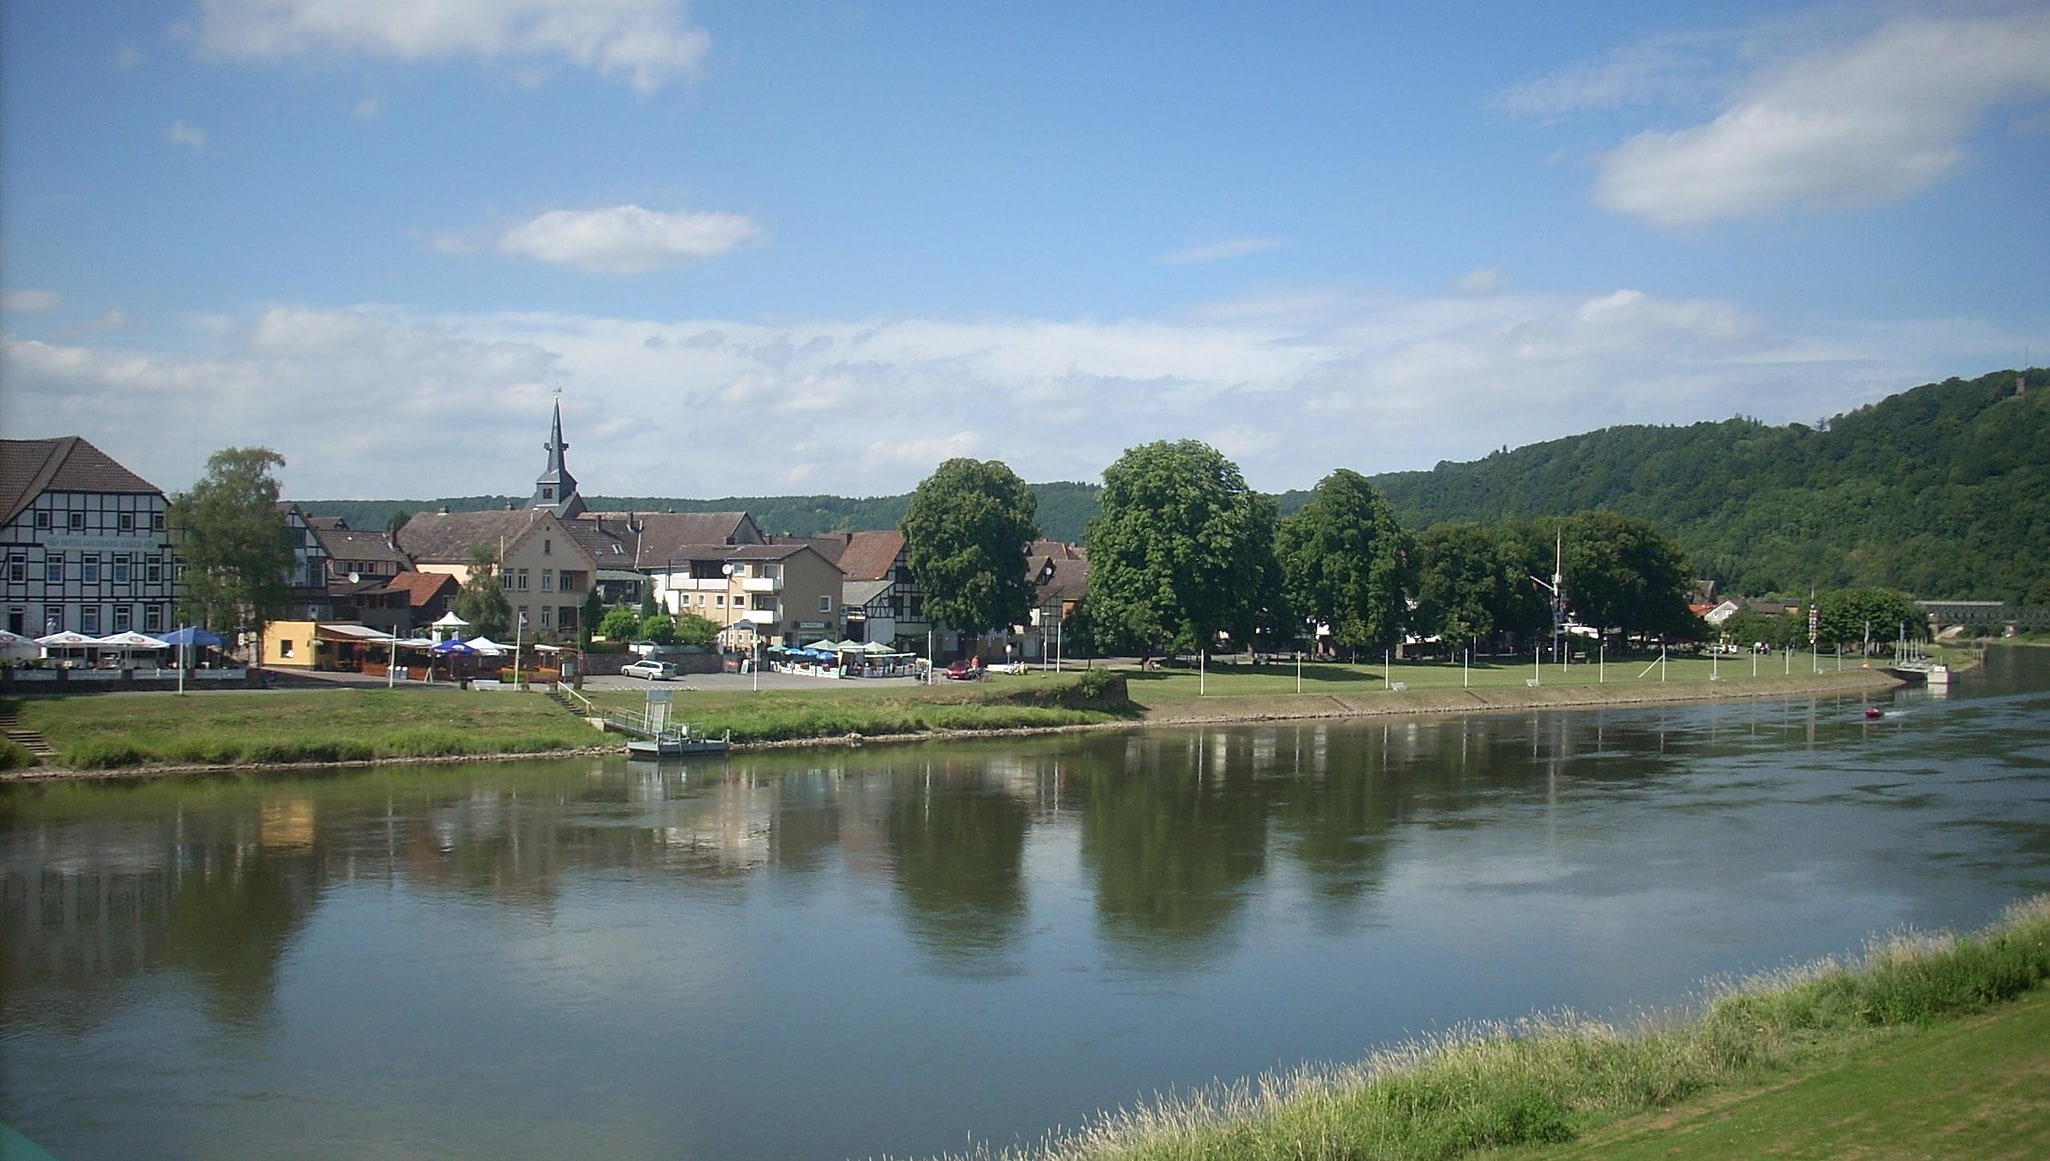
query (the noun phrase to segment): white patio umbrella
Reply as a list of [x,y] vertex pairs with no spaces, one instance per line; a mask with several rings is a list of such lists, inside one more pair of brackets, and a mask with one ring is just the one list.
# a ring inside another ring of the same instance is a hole
[[96,638],[72,631],[68,630],[36,638],[34,643],[44,648],[44,657],[49,657],[52,650],[97,649],[100,645]]
[[97,643],[101,648],[119,650],[125,664],[135,650],[167,649],[171,646],[168,641],[131,630],[99,638]]
[[36,652],[36,643],[32,638],[0,629],[0,659],[13,659],[19,657],[33,656]]
[[494,656],[501,656],[510,651],[507,646],[480,635],[469,639],[465,642],[480,654]]

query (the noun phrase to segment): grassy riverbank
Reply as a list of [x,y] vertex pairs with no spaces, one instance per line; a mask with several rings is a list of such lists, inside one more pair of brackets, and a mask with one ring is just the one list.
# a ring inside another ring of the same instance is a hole
[[[737,744],[760,744],[1119,725],[1476,712],[1843,692],[1888,686],[1885,674],[1859,668],[1750,673],[1749,663],[1639,662],[1547,669],[1535,675],[1528,667],[1402,662],[1391,667],[1318,664],[1295,666],[1221,666],[1205,669],[1040,672],[937,685],[822,680],[803,688],[675,688],[674,716],[714,735],[730,731]],[[12,699],[21,727],[41,734],[55,752],[43,769],[97,771],[173,767],[301,764],[547,753],[623,746],[620,735],[601,735],[570,710],[537,693],[347,687],[330,690],[94,695]],[[601,709],[636,709],[645,703],[645,689],[591,692]]]
[[969,1154],[1068,1161],[1165,1161],[1188,1158],[1450,1158],[1482,1154],[1531,1161],[1584,1157],[1877,1156],[2033,1157],[2050,1155],[2050,1109],[2040,1100],[2050,1049],[2050,896],[2021,903],[1992,928],[1962,937],[1907,936],[1886,940],[1853,962],[1827,962],[1727,989],[1689,1021],[1628,1030],[1566,1019],[1543,1019],[1390,1050],[1352,1066],[1271,1078],[1108,1114],[1078,1132],[1023,1150]]

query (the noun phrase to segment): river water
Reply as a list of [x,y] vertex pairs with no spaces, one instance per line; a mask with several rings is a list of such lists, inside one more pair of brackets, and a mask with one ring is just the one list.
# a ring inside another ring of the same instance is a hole
[[1903,691],[1870,720],[1858,698],[1136,732],[754,756],[656,769],[599,760],[0,789],[0,1117],[63,1158],[863,1157],[1011,1143],[1147,1094],[1363,1053],[1415,1034],[1562,1007],[1621,1016],[1687,1002],[1703,979],[1858,949],[1867,934],[1904,926],[1970,928],[2050,885],[2050,649],[1998,649],[1945,698]]

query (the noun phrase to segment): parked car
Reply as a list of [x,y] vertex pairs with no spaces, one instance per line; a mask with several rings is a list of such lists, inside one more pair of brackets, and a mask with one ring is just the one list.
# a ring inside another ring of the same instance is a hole
[[947,680],[966,681],[980,680],[985,673],[978,659],[958,659],[943,670],[943,675]]
[[657,660],[645,659],[622,666],[620,670],[621,675],[640,678],[651,681],[670,680],[676,676],[676,666],[670,662]]

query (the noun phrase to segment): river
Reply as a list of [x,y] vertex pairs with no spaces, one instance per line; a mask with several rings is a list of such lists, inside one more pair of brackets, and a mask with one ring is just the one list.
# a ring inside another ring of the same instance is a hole
[[2050,890],[2050,649],[1997,649],[1946,697],[1903,690],[1872,720],[1858,698],[1146,731],[755,755],[655,769],[612,760],[353,770],[303,776],[29,785],[0,788],[0,1118],[63,1158],[865,1157],[1011,1143],[1155,1092],[1362,1054],[1408,1036],[1563,1007],[1620,1017],[1686,1003],[1704,979],[1856,950],[1867,935],[1898,927],[1977,927],[2017,898]]

